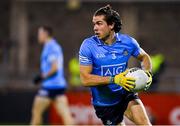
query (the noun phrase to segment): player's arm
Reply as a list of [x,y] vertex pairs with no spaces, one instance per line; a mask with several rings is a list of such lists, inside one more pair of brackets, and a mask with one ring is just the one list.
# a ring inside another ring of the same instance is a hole
[[49,78],[50,77],[51,77],[57,73],[58,69],[58,64],[56,60],[54,60],[51,64],[51,68],[47,74],[42,74],[42,77],[45,79]]
[[128,91],[130,91],[130,89],[134,88],[135,79],[134,79],[130,77],[125,77],[125,75],[126,75],[128,71],[126,71],[117,75],[114,77],[104,77],[96,75],[91,74],[92,70],[92,65],[84,66],[85,65],[80,65],[80,74],[81,80],[84,86],[92,86],[103,85],[111,83],[115,83],[121,86]]
[[48,55],[47,60],[50,64],[51,66],[49,67],[51,67],[49,71],[46,73],[41,73],[35,76],[35,78],[33,80],[34,84],[38,84],[42,82],[42,81],[47,79],[53,76],[57,73],[58,69],[58,59],[57,61],[58,57],[58,53],[56,51],[52,50]]
[[111,77],[104,77],[92,74],[91,75],[92,69],[92,65],[80,65],[80,77],[83,85],[86,86],[91,86],[104,85],[110,83],[111,79]]
[[80,75],[81,81],[84,86],[91,86],[104,85],[110,83],[111,79],[111,77],[104,77],[97,75],[95,75],[91,73],[93,68],[92,64],[93,60],[92,55],[92,50],[90,50],[91,46],[90,48],[90,42],[88,40],[84,40],[80,48],[79,55],[80,71]]
[[144,90],[147,90],[150,86],[152,82],[152,73],[151,75],[152,69],[152,65],[150,56],[142,49],[141,48],[141,52],[138,56],[137,58],[140,62],[141,60],[141,66],[144,71],[145,69],[147,76],[148,74],[149,80],[148,79],[147,84]]
[[134,45],[134,50],[132,54],[132,56],[133,56],[138,59],[141,63],[142,70],[143,69],[147,71],[151,72],[152,68],[152,65],[150,57],[139,45],[137,41],[133,38],[131,38],[132,42],[131,40],[133,47]]
[[45,74],[41,73],[35,76],[33,80],[34,85],[35,84],[38,84],[42,82],[42,81],[51,77],[57,73],[58,67],[57,61],[56,60],[51,63],[51,68],[47,74]]
[[141,53],[139,54],[137,58],[141,63],[141,65],[142,69],[143,69],[150,72],[152,71],[152,65],[150,56],[142,49],[141,48]]

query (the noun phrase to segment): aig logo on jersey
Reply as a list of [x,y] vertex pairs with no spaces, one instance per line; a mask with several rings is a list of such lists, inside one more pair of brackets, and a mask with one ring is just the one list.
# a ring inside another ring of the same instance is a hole
[[111,65],[105,65],[101,66],[101,76],[114,76],[122,72],[124,69],[126,65],[125,61],[124,63]]

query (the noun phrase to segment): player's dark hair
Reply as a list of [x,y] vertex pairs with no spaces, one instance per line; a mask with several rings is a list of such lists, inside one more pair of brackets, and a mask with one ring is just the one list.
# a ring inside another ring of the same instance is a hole
[[99,8],[94,14],[94,16],[104,15],[105,17],[105,21],[106,21],[108,25],[112,25],[114,22],[114,30],[116,33],[120,31],[121,29],[121,24],[122,26],[120,15],[116,11],[112,9],[110,5],[107,5],[107,6]]
[[41,28],[48,33],[48,35],[52,37],[53,35],[53,31],[52,27],[46,25],[43,25],[39,27]]

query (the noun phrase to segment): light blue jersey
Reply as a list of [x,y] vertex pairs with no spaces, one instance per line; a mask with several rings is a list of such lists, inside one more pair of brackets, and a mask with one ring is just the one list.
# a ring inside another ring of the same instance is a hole
[[[136,40],[129,36],[124,34],[118,33],[116,35],[116,42],[115,42],[111,45],[106,45],[100,40],[95,36],[93,36],[84,40],[80,48],[79,55],[79,59],[80,65],[92,65],[92,72],[91,74],[102,76],[114,76],[126,70],[128,63],[129,58],[132,56],[137,57],[140,53],[141,49],[139,45]],[[127,93],[122,87],[116,84],[112,83],[108,85],[104,85],[96,86],[91,87],[92,97],[92,101],[94,105],[101,106],[107,106],[114,105],[120,102],[121,101],[121,97],[120,96],[125,93]]]
[[62,50],[60,46],[56,41],[55,39],[52,39],[44,45],[43,50],[41,56],[41,72],[46,75],[50,70],[52,66],[52,64],[54,61],[57,62],[58,66],[58,70],[56,74],[51,77],[50,76],[47,80],[46,78],[42,83],[42,87],[44,88],[51,89],[63,88],[66,88],[66,82],[64,77],[63,62],[63,55]]

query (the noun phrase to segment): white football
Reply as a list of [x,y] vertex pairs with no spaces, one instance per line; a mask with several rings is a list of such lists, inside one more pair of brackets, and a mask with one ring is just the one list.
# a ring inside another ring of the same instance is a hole
[[130,91],[134,92],[138,92],[143,91],[146,85],[149,78],[147,74],[146,75],[145,71],[139,68],[131,68],[130,70],[129,68],[127,75],[126,73],[126,77],[132,77],[136,79],[135,84],[135,88]]

